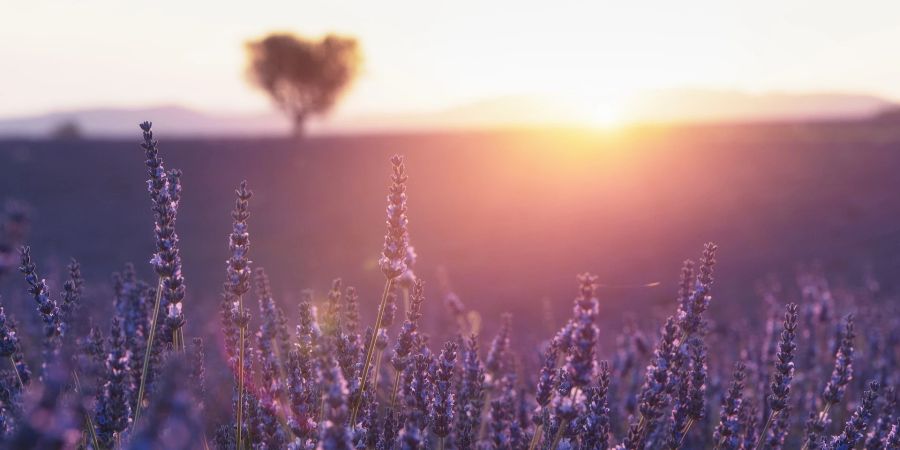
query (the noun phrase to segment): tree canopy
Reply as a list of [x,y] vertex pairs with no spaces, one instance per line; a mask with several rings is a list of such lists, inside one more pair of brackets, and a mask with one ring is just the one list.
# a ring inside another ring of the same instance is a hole
[[249,73],[253,83],[268,93],[276,104],[292,119],[296,133],[302,134],[306,121],[310,116],[328,113],[355,78],[361,58],[358,44],[355,38],[330,34],[316,40],[279,32],[248,43]]

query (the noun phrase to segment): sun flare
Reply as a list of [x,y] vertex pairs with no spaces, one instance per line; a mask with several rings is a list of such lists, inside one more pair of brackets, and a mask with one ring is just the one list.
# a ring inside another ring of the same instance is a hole
[[595,127],[604,128],[615,128],[623,125],[625,120],[620,109],[614,105],[601,103],[602,104],[595,105],[591,111],[589,111],[589,124]]
[[577,119],[577,123],[586,127],[606,130],[619,128],[628,123],[627,104],[624,96],[617,97],[609,96],[596,97],[570,101],[576,112]]

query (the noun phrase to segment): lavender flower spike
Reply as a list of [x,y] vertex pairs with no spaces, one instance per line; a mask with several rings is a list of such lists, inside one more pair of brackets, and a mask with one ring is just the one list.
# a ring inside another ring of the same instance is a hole
[[835,450],[851,450],[865,437],[869,423],[871,422],[873,412],[880,388],[880,384],[876,381],[871,381],[863,395],[862,401],[846,424],[843,432],[832,440],[829,447]]
[[740,429],[741,425],[739,415],[743,401],[743,394],[745,375],[745,364],[741,361],[736,363],[731,385],[722,403],[722,407],[720,415],[720,420],[714,434],[714,439],[717,448],[732,450],[736,450],[740,444]]
[[430,425],[433,432],[440,440],[441,447],[443,447],[445,438],[449,435],[451,425],[454,419],[455,396],[452,389],[451,383],[455,373],[455,362],[457,355],[457,343],[452,340],[446,342],[437,361],[437,369],[432,378],[432,393],[429,410],[430,416]]
[[[50,298],[46,281],[38,276],[35,265],[32,259],[30,246],[21,248],[22,264],[19,269],[24,274],[29,287],[28,291],[32,296],[37,304],[38,311],[44,324],[44,353],[47,358],[51,358],[55,356],[61,344],[60,337],[61,324],[60,319],[60,311],[56,301]],[[44,360],[45,367],[50,361]]]
[[20,341],[16,331],[15,325],[6,315],[1,304],[0,306],[0,356],[4,359],[8,359],[16,376],[19,383],[18,388],[23,390],[30,380],[30,373],[24,362],[24,357],[22,354]]
[[408,245],[408,235],[407,226],[408,220],[406,214],[406,182],[408,178],[406,174],[402,156],[394,155],[391,159],[393,173],[391,177],[392,184],[389,190],[387,212],[387,230],[381,259],[379,261],[382,271],[388,280],[392,280],[403,274],[407,269],[406,260]]
[[[225,310],[223,314],[229,315],[231,325],[225,329],[231,334],[228,340],[231,348],[229,361],[236,373],[237,391],[236,412],[236,442],[239,447],[243,445],[242,437],[244,404],[244,384],[247,346],[246,336],[250,315],[243,305],[243,296],[249,291],[252,274],[248,257],[250,242],[247,221],[249,217],[249,201],[252,196],[245,179],[236,191],[235,206],[231,213],[233,221],[232,230],[228,237],[230,256],[226,262],[226,280],[224,284],[224,301],[229,304],[224,305]],[[234,329],[237,333],[235,340]]]
[[598,303],[595,294],[597,276],[586,273],[578,276],[580,288],[580,296],[575,300],[572,336],[572,344],[567,361],[567,369],[575,386],[581,388],[586,386],[594,379],[596,362],[594,357],[599,331],[595,323],[598,312]]
[[[799,308],[796,303],[787,304],[787,310],[784,317],[783,328],[777,350],[774,375],[771,384],[772,393],[769,397],[770,406],[772,411],[760,436],[760,440],[766,439],[769,447],[775,450],[782,448],[786,432],[787,420],[781,413],[788,408],[789,395],[791,391],[791,384],[794,373],[794,359],[797,347],[795,343],[796,331],[798,324]],[[766,435],[767,428],[770,432]]]
[[847,317],[845,327],[838,351],[835,357],[835,363],[831,377],[824,390],[822,396],[826,404],[834,404],[838,403],[842,400],[847,386],[852,379],[853,374],[853,370],[852,366],[854,349],[853,342],[855,338],[854,329],[854,318],[852,314]]
[[[393,173],[391,177],[392,183],[389,190],[387,212],[387,231],[379,264],[386,280],[371,338],[368,342],[359,385],[364,389],[368,386],[370,370],[372,369],[378,336],[395,280],[406,271],[406,254],[409,243],[407,226],[408,222],[406,214],[406,184],[407,178],[402,156],[394,155],[391,159]],[[359,395],[356,400],[350,415],[351,426],[355,426],[356,419],[364,396]]]
[[600,365],[600,371],[597,386],[590,387],[587,392],[587,406],[586,416],[582,424],[582,448],[597,450],[606,450],[610,448],[610,412],[608,395],[611,375],[609,365],[605,360]]
[[640,414],[640,419],[631,423],[623,446],[628,450],[634,450],[643,449],[649,436],[653,433],[668,401],[669,375],[669,368],[672,363],[676,337],[678,330],[675,318],[669,317],[664,327],[652,359],[646,370],[645,380],[640,393],[638,407]]
[[181,346],[181,351],[185,350],[185,345],[182,328],[185,323],[182,302],[186,292],[179,249],[177,248],[178,238],[174,231],[175,213],[179,207],[181,187],[180,180],[181,174],[180,170],[172,170],[167,173],[167,185],[169,197],[169,203],[168,208],[172,211],[171,222],[172,229],[171,240],[173,247],[170,251],[172,253],[168,277],[163,282],[165,303],[167,311],[165,337],[172,337],[173,342]]

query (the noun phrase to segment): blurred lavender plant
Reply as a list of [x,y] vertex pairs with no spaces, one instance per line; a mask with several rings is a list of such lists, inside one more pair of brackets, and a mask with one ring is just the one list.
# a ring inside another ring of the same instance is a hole
[[847,422],[842,433],[834,438],[828,445],[829,449],[840,450],[849,450],[855,447],[865,437],[875,406],[875,402],[879,394],[880,385],[876,380],[869,384],[868,388],[864,393],[861,403],[854,412],[852,416]]
[[772,411],[760,436],[760,440],[766,439],[767,447],[774,450],[781,449],[783,445],[788,423],[784,411],[789,408],[789,398],[794,372],[794,362],[797,346],[795,342],[799,316],[799,308],[797,304],[789,303],[784,316],[783,326],[776,356],[775,371],[771,384],[772,393],[769,397],[769,404]]
[[738,449],[740,445],[740,438],[741,424],[739,418],[739,414],[744,401],[743,395],[746,365],[741,361],[736,363],[730,387],[722,403],[719,422],[713,437],[716,449],[720,448],[730,450]]
[[847,316],[843,330],[839,331],[839,345],[835,354],[834,366],[831,376],[824,389],[821,396],[824,406],[821,411],[811,416],[807,423],[806,430],[806,441],[803,446],[803,450],[820,448],[824,439],[823,433],[830,423],[829,412],[832,407],[842,401],[847,387],[853,377],[853,359],[854,347],[853,342],[855,338],[854,327],[854,317],[852,314]]
[[445,441],[450,432],[455,413],[455,395],[452,389],[452,380],[455,373],[455,363],[458,347],[455,341],[447,341],[444,346],[437,361],[437,369],[433,374],[431,382],[432,388],[431,402],[429,408],[430,415],[429,419],[432,432],[439,438],[439,448],[444,449]]
[[120,317],[113,317],[111,326],[108,346],[110,350],[105,363],[106,375],[97,403],[95,424],[99,443],[102,448],[114,448],[115,444],[121,439],[121,434],[127,427],[131,418],[131,410],[128,393],[131,388],[128,369],[129,353],[126,346]]
[[485,371],[478,356],[478,345],[476,336],[472,335],[465,343],[463,351],[463,360],[457,399],[457,406],[458,410],[456,435],[457,439],[457,444],[460,449],[474,449],[476,444],[482,420],[482,413],[484,409],[485,395]]
[[643,449],[648,439],[653,433],[668,401],[669,377],[669,369],[672,362],[677,330],[675,319],[670,317],[664,326],[653,357],[646,370],[645,381],[640,393],[638,408],[641,416],[636,420],[632,419],[629,427],[628,434],[623,444],[626,449],[631,450]]
[[42,377],[48,365],[52,363],[58,355],[58,351],[61,344],[60,335],[61,331],[60,312],[57,302],[50,298],[46,281],[38,276],[31,254],[31,248],[26,246],[21,249],[22,262],[19,270],[25,275],[25,279],[29,286],[28,291],[35,301],[44,326],[43,337],[44,362],[42,366]]

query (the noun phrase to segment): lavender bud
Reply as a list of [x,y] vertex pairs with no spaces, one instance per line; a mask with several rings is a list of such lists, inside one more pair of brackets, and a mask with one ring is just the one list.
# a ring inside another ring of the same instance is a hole
[[580,296],[576,299],[573,314],[573,328],[571,332],[571,346],[567,360],[566,368],[574,385],[580,388],[586,386],[593,380],[596,363],[594,355],[599,332],[595,324],[598,313],[598,302],[595,296],[596,283],[597,277],[590,274],[583,274],[578,277],[580,286]]
[[485,373],[478,356],[478,349],[476,336],[472,334],[463,349],[463,355],[461,380],[458,390],[457,403],[458,417],[456,433],[458,447],[462,449],[473,449],[476,443],[476,438],[482,419],[482,413],[484,406],[484,389]]
[[499,331],[493,340],[486,359],[486,366],[491,382],[498,380],[502,377],[506,369],[506,364],[507,354],[510,344],[510,338],[512,318],[511,314],[506,313],[501,316],[501,326]]
[[835,362],[832,374],[823,392],[822,397],[825,402],[831,404],[839,403],[842,399],[847,386],[852,379],[853,375],[853,369],[852,365],[854,348],[853,341],[855,337],[854,330],[854,318],[852,314],[847,317],[844,331],[841,337],[839,347],[835,356]]
[[403,274],[407,269],[406,261],[408,244],[408,239],[406,208],[406,184],[407,178],[402,156],[394,155],[391,159],[393,173],[391,177],[392,183],[388,197],[387,216],[387,231],[381,258],[379,262],[382,271],[388,280],[392,280]]
[[457,344],[453,341],[447,341],[444,346],[438,359],[437,369],[433,376],[431,382],[433,390],[430,406],[430,419],[432,432],[440,438],[444,438],[449,434],[451,425],[454,418],[455,396],[452,389],[451,382],[455,372],[455,362],[457,354]]
[[586,406],[585,417],[581,424],[582,430],[582,448],[597,450],[606,450],[610,448],[610,412],[608,395],[611,375],[609,365],[606,361],[601,361],[600,366],[600,371],[597,386],[589,387],[586,393]]
[[247,257],[250,245],[250,238],[247,221],[250,215],[248,208],[252,192],[248,189],[246,181],[242,181],[236,193],[235,207],[231,213],[233,221],[232,233],[228,236],[230,256],[227,262],[227,276],[225,286],[227,291],[234,297],[234,301],[249,291],[251,275],[250,261]]
[[393,348],[393,355],[391,358],[391,364],[398,372],[403,370],[408,363],[409,356],[413,349],[418,327],[418,320],[421,316],[421,306],[425,299],[424,294],[424,283],[421,279],[417,279],[414,284],[410,298],[410,306],[408,311],[406,320],[402,326]]
[[64,291],[62,303],[59,307],[60,311],[60,336],[64,338],[71,327],[75,314],[80,306],[80,299],[82,294],[84,281],[81,274],[79,263],[73,258],[67,268],[69,273],[69,278],[64,284],[63,289]]
[[865,436],[875,407],[875,403],[880,389],[880,384],[876,381],[872,381],[863,395],[862,401],[848,420],[842,433],[831,441],[831,448],[838,450],[849,450],[854,448]]
[[728,449],[737,449],[740,444],[739,436],[741,430],[741,426],[739,414],[743,403],[743,394],[745,375],[745,364],[741,361],[736,363],[731,385],[722,403],[719,423],[714,434],[714,439],[717,444],[717,448]]

